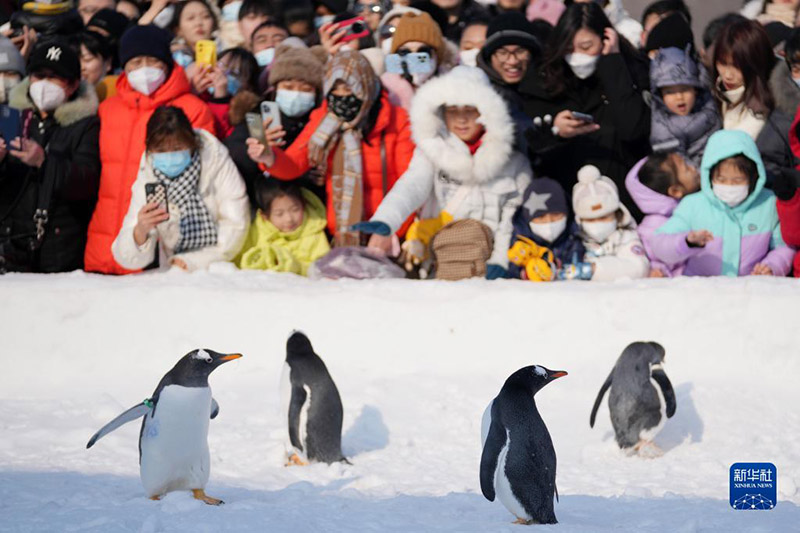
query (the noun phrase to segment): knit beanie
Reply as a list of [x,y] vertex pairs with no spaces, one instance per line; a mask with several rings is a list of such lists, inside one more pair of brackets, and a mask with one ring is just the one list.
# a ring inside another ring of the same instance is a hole
[[491,20],[487,28],[486,40],[481,50],[481,54],[487,62],[496,50],[507,45],[516,45],[528,49],[534,54],[538,54],[542,46],[534,35],[535,28],[520,12],[511,12],[498,15]]
[[319,93],[322,87],[322,83],[325,66],[309,49],[282,45],[276,47],[275,58],[269,70],[269,85],[275,87],[280,81],[291,80],[300,80],[310,84]]
[[400,46],[408,42],[415,41],[421,42],[427,44],[435,50],[440,62],[445,54],[445,43],[441,31],[439,27],[428,14],[423,12],[419,14],[407,13],[403,15],[397,25],[394,33],[392,42],[391,53],[396,53]]
[[587,165],[578,170],[578,183],[574,186],[572,195],[573,209],[577,219],[592,219],[602,217],[615,212],[619,209],[620,204],[617,186],[609,177],[602,176],[598,168],[592,165]]
[[114,43],[118,42],[125,31],[132,23],[126,16],[121,13],[111,9],[101,9],[93,15],[85,27],[90,28],[99,28],[108,34],[107,39]]
[[24,60],[20,53],[10,40],[4,36],[0,36],[0,71],[7,71],[16,72],[25,77],[25,65]]
[[682,14],[678,13],[674,13],[661,20],[657,25],[653,27],[648,36],[645,46],[645,53],[663,48],[674,47],[683,50],[690,44],[694,50],[694,38],[691,27]]
[[123,68],[128,61],[134,57],[145,56],[155,57],[171,67],[173,63],[173,59],[170,49],[171,37],[168,32],[154,25],[135,25],[126,31],[121,38],[119,47],[120,63]]
[[561,213],[568,214],[569,211],[565,192],[561,184],[551,178],[543,177],[532,180],[525,193],[522,207],[524,219],[528,221],[534,218],[550,213]]

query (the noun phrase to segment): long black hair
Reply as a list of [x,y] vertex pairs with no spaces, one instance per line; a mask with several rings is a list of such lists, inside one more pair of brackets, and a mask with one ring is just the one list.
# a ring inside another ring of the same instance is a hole
[[[578,80],[569,68],[564,58],[573,51],[573,43],[576,33],[581,29],[586,29],[596,34],[603,40],[606,27],[614,29],[611,23],[603,10],[597,3],[579,3],[569,6],[559,19],[558,23],[547,41],[542,59],[541,72],[544,78],[544,86],[548,93],[555,96],[578,84]],[[620,52],[628,58],[633,57],[636,53],[635,49],[623,36],[619,34],[619,44]]]

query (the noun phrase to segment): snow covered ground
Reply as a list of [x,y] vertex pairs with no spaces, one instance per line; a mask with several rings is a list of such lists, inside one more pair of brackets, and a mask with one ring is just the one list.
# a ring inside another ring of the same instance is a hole
[[[0,531],[127,531],[414,532],[525,531],[499,503],[486,502],[479,490],[480,417],[511,371],[533,363],[570,372],[538,393],[536,401],[551,433],[558,456],[558,530],[566,532],[779,532],[800,531],[800,328],[797,324],[800,284],[791,279],[711,279],[651,280],[611,284],[537,284],[517,282],[313,282],[287,275],[217,272],[187,275],[178,273],[112,279],[80,273],[51,276],[7,275],[0,282]],[[219,369],[210,380],[222,412],[209,429],[212,469],[208,493],[227,502],[217,509],[175,492],[158,503],[145,499],[138,476],[137,451],[138,424],[129,424],[86,451],[86,440],[108,420],[150,395],[161,376],[185,353],[199,346],[246,356]],[[292,328],[306,331],[337,383],[345,406],[344,450],[354,464],[283,468],[285,424],[280,416],[278,387],[286,339]],[[656,439],[666,455],[652,460],[624,456],[615,446],[605,401],[593,431],[587,423],[594,397],[622,349],[634,340],[657,340],[667,348],[666,370],[677,392],[677,412]],[[777,464],[779,501],[774,511],[736,512],[728,505],[728,472],[732,462],[767,461]]]

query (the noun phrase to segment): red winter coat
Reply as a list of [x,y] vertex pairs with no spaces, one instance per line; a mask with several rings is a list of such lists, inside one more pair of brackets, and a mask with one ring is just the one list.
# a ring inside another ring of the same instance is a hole
[[[790,201],[777,200],[777,208],[781,229],[783,239],[787,245],[794,247],[800,247],[800,190],[797,190]],[[800,250],[794,255],[793,266],[793,272],[795,277],[800,277]]]
[[161,105],[169,105],[181,108],[195,128],[201,128],[215,134],[214,118],[207,105],[190,93],[190,85],[181,67],[174,63],[171,75],[156,92],[148,96],[134,90],[128,82],[126,74],[121,75],[116,83],[117,95],[106,100],[99,106],[100,130],[99,144],[102,169],[97,204],[88,229],[88,237],[84,261],[84,270],[112,274],[122,274],[132,272],[118,265],[112,255],[111,246],[119,231],[129,206],[132,185],[136,179],[141,158],[145,148],[146,125],[154,110]]
[[[406,111],[389,103],[386,91],[381,92],[381,108],[374,127],[362,144],[364,220],[369,220],[383,199],[384,195],[405,172],[413,155],[415,146],[411,138],[410,124]],[[285,150],[275,149],[275,164],[267,169],[271,176],[284,180],[289,180],[302,176],[310,167],[308,159],[308,144],[309,140],[327,113],[327,101],[311,113],[308,123],[293,143]],[[332,203],[333,198],[331,177],[335,150],[331,149],[328,156],[326,180],[328,229],[335,234],[336,218]],[[386,168],[386,184],[383,183],[383,177],[381,151],[381,137],[385,146]],[[398,233],[402,235],[407,227],[408,221]]]

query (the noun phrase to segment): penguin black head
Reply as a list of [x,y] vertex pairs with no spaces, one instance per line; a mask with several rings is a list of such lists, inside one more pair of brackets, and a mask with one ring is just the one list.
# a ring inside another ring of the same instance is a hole
[[227,354],[220,353],[207,349],[196,349],[182,357],[168,374],[173,384],[191,387],[202,387],[208,385],[208,376],[217,368],[224,363],[243,357],[239,353]]
[[634,369],[637,373],[648,373],[652,367],[657,367],[663,364],[665,359],[665,350],[662,345],[656,342],[634,342],[627,346],[620,357],[620,361],[624,361],[623,366],[627,367],[633,365]]
[[292,355],[296,355],[313,354],[314,352],[311,342],[303,332],[294,330],[287,341],[286,349],[287,351],[287,356]]
[[531,395],[535,395],[540,390],[549,383],[561,377],[568,375],[566,371],[556,370],[551,370],[539,365],[532,365],[520,369],[509,377],[508,382],[517,384],[524,387],[530,391]]

